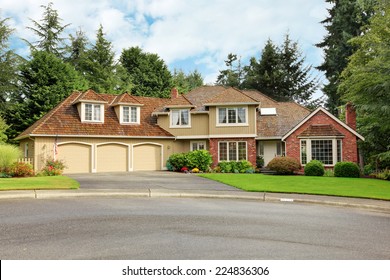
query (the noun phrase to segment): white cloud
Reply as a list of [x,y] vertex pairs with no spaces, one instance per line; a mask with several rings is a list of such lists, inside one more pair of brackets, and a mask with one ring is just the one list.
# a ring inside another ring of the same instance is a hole
[[[326,31],[319,22],[327,16],[325,0],[293,0],[289,1],[275,0],[217,0],[213,1],[205,0],[134,0],[130,1],[120,0],[113,1],[107,0],[54,0],[54,7],[58,12],[64,23],[73,23],[69,29],[73,33],[80,27],[85,31],[89,39],[94,41],[99,24],[103,25],[105,33],[113,45],[118,57],[123,48],[139,45],[147,51],[157,53],[171,66],[181,61],[193,60],[189,67],[191,71],[197,67],[202,70],[206,82],[214,82],[219,70],[224,68],[224,60],[229,52],[240,54],[244,60],[252,56],[258,57],[268,37],[279,44],[288,30],[293,40],[298,40],[301,47],[309,63],[317,65],[321,62],[321,51],[315,48],[314,44],[320,42]],[[37,1],[29,0],[0,0],[2,16],[11,17],[17,31],[17,36],[30,40],[34,38],[32,33],[25,26],[31,26],[30,18],[39,21],[42,17],[42,11],[41,5],[47,5],[48,0]]]

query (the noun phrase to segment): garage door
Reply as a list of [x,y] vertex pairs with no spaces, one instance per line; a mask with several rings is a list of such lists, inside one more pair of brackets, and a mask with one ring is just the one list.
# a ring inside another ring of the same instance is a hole
[[64,169],[64,173],[86,173],[91,172],[91,147],[88,145],[78,144],[72,143],[70,144],[58,145],[58,159],[65,161],[66,168]]
[[134,155],[133,157],[134,161],[133,163],[134,167],[134,171],[147,170],[161,170],[161,147],[156,145],[146,144],[142,145],[134,146]]
[[97,146],[97,172],[123,172],[128,171],[128,147],[123,145],[117,144],[109,144],[105,145]]

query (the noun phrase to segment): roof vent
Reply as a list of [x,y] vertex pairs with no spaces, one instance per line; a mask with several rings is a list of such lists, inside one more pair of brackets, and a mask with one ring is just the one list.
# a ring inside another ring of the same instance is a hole
[[276,108],[260,108],[260,114],[263,116],[272,115],[276,115]]

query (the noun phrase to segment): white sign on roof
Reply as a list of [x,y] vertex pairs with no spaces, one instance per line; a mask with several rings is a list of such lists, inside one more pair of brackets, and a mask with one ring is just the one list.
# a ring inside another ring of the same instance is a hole
[[260,114],[263,115],[276,115],[276,108],[260,108]]

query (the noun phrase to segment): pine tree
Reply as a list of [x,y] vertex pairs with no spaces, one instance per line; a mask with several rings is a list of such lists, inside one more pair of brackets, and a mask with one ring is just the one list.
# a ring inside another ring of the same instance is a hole
[[195,70],[187,75],[188,74],[185,74],[183,70],[180,70],[174,69],[173,77],[172,78],[173,82],[173,86],[177,88],[179,93],[186,93],[190,91],[195,88],[202,86],[204,83],[202,75],[196,70]]
[[244,76],[244,70],[241,63],[241,58],[236,55],[236,54],[231,53],[227,55],[227,60],[225,60],[225,64],[228,68],[224,70],[221,70],[220,73],[217,78],[216,84],[218,85],[229,86],[239,88],[241,88],[242,83]]
[[70,36],[70,45],[67,47],[68,57],[64,60],[74,66],[76,70],[82,73],[83,73],[85,67],[88,48],[89,42],[84,32],[80,29],[76,32],[75,36],[71,35]]

